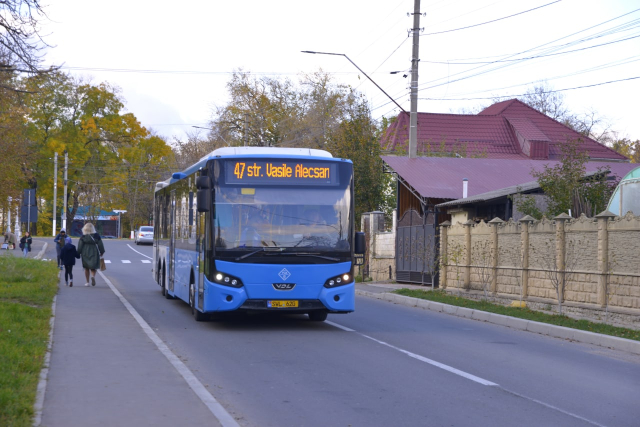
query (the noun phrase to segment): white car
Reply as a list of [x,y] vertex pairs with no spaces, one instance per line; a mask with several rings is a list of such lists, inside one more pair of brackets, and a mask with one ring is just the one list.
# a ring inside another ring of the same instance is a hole
[[151,226],[140,226],[135,235],[135,242],[137,246],[142,243],[146,243],[153,244],[154,228]]

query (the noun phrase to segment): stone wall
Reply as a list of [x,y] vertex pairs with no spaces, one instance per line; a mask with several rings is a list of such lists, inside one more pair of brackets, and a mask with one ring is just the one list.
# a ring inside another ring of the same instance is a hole
[[[380,222],[384,221],[384,212],[370,212],[362,214],[361,221],[361,229],[366,232],[368,244],[367,251],[365,258],[365,266],[366,276],[374,281],[395,280],[395,259],[396,231],[397,223],[396,212],[394,209],[392,219],[392,224],[391,231],[381,231],[383,227]],[[368,229],[365,228],[368,222]]]
[[536,221],[527,216],[518,221],[504,222],[496,218],[488,223],[443,224],[441,228],[441,264],[440,287],[450,292],[462,292],[484,294],[485,290],[494,299],[517,300],[521,298],[531,305],[556,307],[559,299],[565,312],[579,313],[590,310],[615,318],[630,316],[640,324],[640,218],[629,213],[622,218],[606,212],[592,218],[581,217],[575,220],[563,214],[551,220]]

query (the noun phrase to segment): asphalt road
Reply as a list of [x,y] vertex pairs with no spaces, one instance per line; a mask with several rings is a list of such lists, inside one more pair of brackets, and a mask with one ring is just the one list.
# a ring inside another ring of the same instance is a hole
[[151,246],[137,246],[128,241],[105,240],[106,259],[110,261],[105,275],[166,344],[187,366],[236,420],[243,426],[358,426],[420,425],[441,426],[583,426],[587,425],[635,426],[640,418],[640,358],[635,355],[572,342],[358,296],[355,314],[329,316],[327,323],[309,322],[306,316],[231,316],[215,322],[195,322],[186,303],[176,300],[165,300],[151,276]]

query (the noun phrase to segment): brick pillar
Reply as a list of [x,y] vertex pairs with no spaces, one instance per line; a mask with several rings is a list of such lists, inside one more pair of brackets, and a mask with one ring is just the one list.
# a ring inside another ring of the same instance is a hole
[[448,269],[447,264],[449,263],[448,256],[448,229],[451,224],[449,221],[446,221],[441,224],[440,231],[440,263],[439,286],[441,289],[445,289],[447,286],[447,275]]
[[530,225],[536,220],[532,217],[528,215],[520,219],[521,227],[521,252],[520,256],[521,264],[521,274],[522,294],[522,298],[526,299],[528,296],[529,262],[529,231]]
[[469,220],[464,223],[466,227],[465,232],[465,261],[463,283],[463,289],[470,289],[471,263],[471,255],[472,251],[471,244],[471,228],[475,225],[475,221]]
[[491,288],[491,292],[495,295],[497,292],[498,252],[498,227],[505,222],[497,217],[487,223],[493,226],[492,229],[492,250],[491,254],[492,258]]
[[607,304],[607,289],[610,271],[608,243],[608,226],[609,220],[616,217],[616,215],[606,210],[595,217],[598,222],[598,270],[599,274],[598,281],[597,297],[598,303],[604,308]]
[[556,263],[557,269],[560,273],[562,278],[559,286],[563,286],[559,293],[560,297],[560,302],[564,302],[566,271],[566,265],[565,258],[566,254],[565,247],[566,249],[565,232],[565,221],[571,219],[571,218],[567,213],[563,213],[553,218],[556,222]]

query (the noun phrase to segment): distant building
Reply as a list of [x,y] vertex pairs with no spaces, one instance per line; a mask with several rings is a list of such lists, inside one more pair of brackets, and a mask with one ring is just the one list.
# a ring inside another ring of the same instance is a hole
[[68,226],[67,234],[76,237],[82,236],[82,227],[88,222],[92,222],[96,228],[96,231],[102,236],[106,236],[117,237],[118,213],[101,210],[98,212],[92,212],[91,207],[79,206],[77,210],[74,218],[70,226]]

